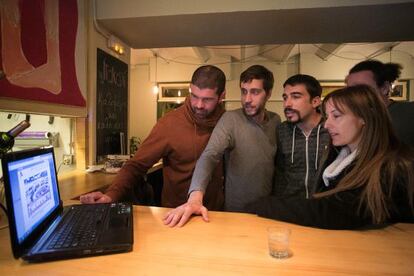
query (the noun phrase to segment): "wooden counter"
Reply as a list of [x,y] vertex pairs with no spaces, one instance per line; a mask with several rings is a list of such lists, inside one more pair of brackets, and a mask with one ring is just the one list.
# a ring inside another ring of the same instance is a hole
[[[211,223],[204,223],[200,217],[194,217],[184,228],[170,228],[163,225],[161,218],[169,210],[165,208],[134,206],[134,247],[132,252],[120,254],[59,261],[37,264],[28,264],[21,260],[13,259],[9,242],[8,229],[0,230],[0,275],[7,275],[281,275],[413,275],[414,267],[414,224],[399,224],[380,230],[358,231],[337,231],[314,229],[261,218],[253,215],[221,212],[210,212]],[[266,230],[268,226],[284,225],[292,229],[291,244],[292,256],[284,260],[274,259],[268,255]]]

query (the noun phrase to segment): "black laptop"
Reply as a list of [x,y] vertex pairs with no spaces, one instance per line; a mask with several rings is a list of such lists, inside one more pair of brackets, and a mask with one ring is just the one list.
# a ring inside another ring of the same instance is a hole
[[131,251],[133,243],[133,225],[132,206],[128,203],[119,203],[84,205],[75,205],[63,207],[59,192],[53,148],[49,147],[20,151],[6,154],[2,160],[2,164],[9,222],[10,236],[13,253],[15,258],[21,257],[28,261],[43,261],[47,260],[78,257]]

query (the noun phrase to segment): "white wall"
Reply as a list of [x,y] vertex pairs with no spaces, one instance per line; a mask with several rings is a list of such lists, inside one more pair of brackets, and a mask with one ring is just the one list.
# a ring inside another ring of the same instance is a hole
[[[109,33],[102,29],[98,30],[95,27],[93,18],[94,16],[94,8],[93,1],[85,1],[85,7],[87,16],[85,16],[85,24],[88,31],[88,40],[84,46],[88,49],[87,53],[88,61],[87,79],[88,111],[87,117],[88,129],[88,138],[86,147],[88,159],[87,163],[91,165],[96,163],[96,90],[97,68],[97,48],[98,48],[128,64],[130,63],[130,48],[120,40],[118,41],[125,46],[125,52],[123,55],[119,55],[108,48],[108,41],[107,37]],[[128,78],[130,81],[131,76],[129,74]],[[128,82],[131,84],[131,81]]]
[[[319,80],[343,80],[352,66],[361,61],[361,55],[355,55],[355,60],[351,59],[345,59],[332,56],[326,62],[315,55],[310,53],[301,53],[300,64],[300,68],[302,73],[315,76]],[[414,60],[408,53],[397,51],[393,51],[392,54],[388,52],[374,58],[386,63],[389,62],[395,62],[401,64],[403,67],[402,73],[399,79],[414,79]],[[350,54],[348,58],[353,58]]]
[[132,68],[130,73],[131,79],[130,85],[129,108],[129,139],[133,136],[139,137],[142,141],[147,136],[156,122],[157,112],[157,96],[152,93],[153,82],[150,81],[149,74],[150,76],[149,65],[139,65]]

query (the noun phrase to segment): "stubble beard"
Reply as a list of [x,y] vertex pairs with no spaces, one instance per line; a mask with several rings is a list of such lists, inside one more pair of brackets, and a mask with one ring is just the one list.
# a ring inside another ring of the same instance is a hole
[[247,104],[243,105],[243,112],[244,112],[246,116],[251,117],[255,117],[262,113],[265,109],[264,105],[256,106],[253,113],[249,113],[246,111],[247,107]]

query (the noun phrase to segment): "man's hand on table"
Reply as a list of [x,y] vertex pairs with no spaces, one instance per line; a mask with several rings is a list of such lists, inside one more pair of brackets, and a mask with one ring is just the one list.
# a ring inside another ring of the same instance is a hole
[[90,192],[92,193],[85,194],[80,196],[80,202],[84,204],[107,203],[109,203],[113,202],[112,198],[106,195],[101,192]]
[[163,220],[164,224],[170,227],[175,227],[173,226],[182,227],[186,223],[193,214],[197,215],[201,215],[204,221],[209,222],[208,215],[208,210],[204,207],[202,203],[203,199],[203,193],[200,191],[193,191],[190,195],[188,201],[184,204],[170,211],[164,216]]

